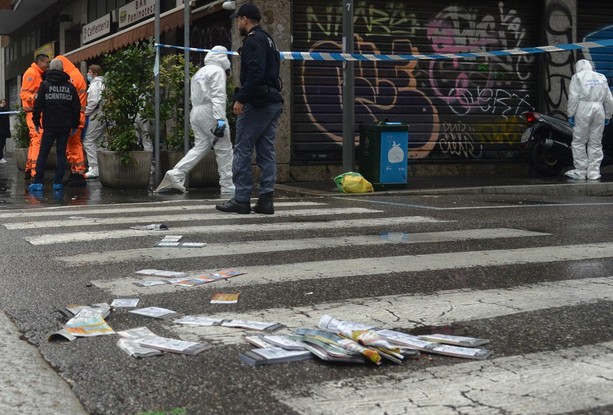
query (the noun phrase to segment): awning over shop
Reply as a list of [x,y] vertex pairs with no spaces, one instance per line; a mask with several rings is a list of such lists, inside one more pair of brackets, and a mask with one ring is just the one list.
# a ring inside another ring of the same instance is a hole
[[[107,37],[91,43],[69,52],[65,53],[65,56],[75,63],[87,60],[112,51],[120,49],[141,40],[154,36],[154,18],[150,18],[142,22]],[[161,14],[160,17],[160,24],[161,34],[184,26],[184,8],[181,6]],[[212,4],[193,11],[191,20],[223,10],[220,2],[216,2]]]
[[[65,56],[73,62],[77,63],[127,46],[141,40],[154,36],[154,17],[149,19],[107,37],[66,53]],[[160,15],[160,28],[162,33],[184,26],[183,6],[166,12]]]

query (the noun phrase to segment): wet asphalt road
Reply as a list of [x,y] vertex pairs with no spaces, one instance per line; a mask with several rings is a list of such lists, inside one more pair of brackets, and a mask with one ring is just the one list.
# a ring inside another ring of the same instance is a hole
[[[140,295],[142,305],[165,307],[187,314],[253,316],[254,321],[275,315],[281,320],[301,313],[316,320],[331,309],[364,305],[366,312],[352,315],[355,321],[370,322],[384,309],[391,309],[385,327],[405,331],[424,325],[452,325],[465,328],[470,335],[489,339],[495,362],[535,355],[535,366],[565,352],[613,342],[613,247],[613,198],[609,196],[467,195],[373,195],[366,197],[313,197],[282,193],[276,202],[322,203],[322,209],[368,208],[374,212],[347,215],[324,212],[320,215],[273,216],[255,219],[206,211],[211,219],[163,221],[173,230],[196,226],[210,227],[188,234],[190,241],[202,241],[217,247],[238,246],[245,241],[259,241],[259,252],[148,260],[138,256],[118,262],[67,264],[59,258],[150,248],[161,238],[157,235],[37,244],[27,242],[43,235],[64,236],[78,232],[112,232],[128,228],[132,223],[106,223],[84,226],[65,226],[80,217],[103,219],[133,218],[136,225],[147,212],[134,212],[134,208],[169,207],[156,215],[174,215],[187,207],[210,206],[216,202],[215,188],[192,192],[187,196],[153,196],[145,191],[122,192],[103,188],[93,182],[86,188],[66,190],[61,200],[35,200],[24,194],[13,177],[1,198],[0,214],[36,212],[33,216],[1,217],[2,277],[0,281],[0,307],[15,323],[25,339],[37,347],[51,366],[67,381],[89,414],[127,414],[183,408],[189,414],[247,414],[336,413],[335,399],[324,400],[318,385],[340,385],[339,390],[352,398],[354,413],[403,413],[469,413],[549,413],[558,412],[556,404],[533,407],[527,396],[503,396],[482,387],[485,399],[473,399],[466,393],[464,402],[445,402],[445,393],[436,405],[424,397],[437,395],[432,378],[412,386],[422,387],[423,404],[411,397],[411,388],[396,391],[393,384],[419,379],[425,373],[450,373],[446,383],[453,385],[455,371],[474,363],[456,358],[426,355],[398,366],[342,365],[310,361],[253,368],[238,361],[238,353],[252,348],[245,341],[218,345],[196,356],[167,355],[145,359],[133,359],[117,348],[115,335],[59,343],[46,341],[66,320],[55,310],[72,303],[83,304],[113,301],[138,269],[151,268],[184,271],[209,270],[234,267],[247,271],[268,268],[285,275],[277,281],[227,281],[189,289],[153,290]],[[499,229],[500,237],[449,241],[437,236],[427,243],[342,244],[332,248],[313,248],[266,251],[276,241],[346,238],[369,235],[377,238],[380,232],[400,232],[412,235],[487,229]],[[482,292],[493,302],[518,289],[544,296],[541,304],[528,311],[520,304],[506,312],[478,315],[468,320],[454,317],[462,304],[454,303],[437,313],[438,299],[456,290],[478,299]],[[533,396],[559,389],[558,400],[580,402],[563,412],[603,414],[613,412],[611,397],[590,395],[568,380],[557,386],[558,367],[533,371]],[[211,342],[208,338],[178,328],[169,321],[152,320],[117,309],[107,320],[115,331],[145,325],[159,335]],[[337,272],[336,261],[377,258],[383,268],[407,256],[437,265],[430,268],[377,273],[360,267],[350,274]],[[600,286],[590,301],[565,299],[549,304],[547,287],[569,281],[578,285],[597,280]],[[431,298],[433,314],[419,309],[413,317],[394,315],[393,309]],[[214,292],[241,292],[239,303],[231,305],[209,304]],[[316,278],[301,278],[302,263],[317,263],[330,260]],[[422,216],[439,222],[409,222],[387,226],[386,219]],[[56,221],[57,225],[7,230],[6,224]],[[366,393],[372,387],[371,380],[390,389],[374,398]],[[534,232],[534,236],[508,237],[503,228]],[[334,222],[361,221],[364,226],[333,227]],[[93,209],[124,209],[120,211],[87,213]],[[303,208],[278,206],[277,213]],[[296,226],[274,231],[274,226],[289,223]],[[584,251],[586,259],[574,259],[577,251]],[[606,373],[597,378],[613,386]],[[104,282],[115,282],[118,288],[105,288]],[[241,229],[248,222],[264,226]],[[538,259],[529,258],[532,251],[540,253]],[[381,225],[365,225],[377,218]],[[567,362],[572,365],[576,357],[569,356]]]

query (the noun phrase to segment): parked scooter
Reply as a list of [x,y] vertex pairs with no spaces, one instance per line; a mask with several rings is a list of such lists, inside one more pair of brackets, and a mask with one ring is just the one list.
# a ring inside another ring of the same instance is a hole
[[[571,146],[573,130],[568,121],[536,112],[527,112],[522,114],[528,125],[521,138],[521,147],[529,153],[529,161],[532,168],[538,173],[545,176],[557,176],[564,168],[572,167],[573,163],[572,151]],[[605,127],[603,135],[603,147],[604,157],[601,167],[613,163],[613,129],[611,124]]]

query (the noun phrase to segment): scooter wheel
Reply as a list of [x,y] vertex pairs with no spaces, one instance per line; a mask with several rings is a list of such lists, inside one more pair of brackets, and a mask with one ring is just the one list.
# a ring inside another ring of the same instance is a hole
[[532,168],[539,174],[546,176],[557,176],[565,165],[563,158],[560,155],[555,149],[546,147],[543,140],[540,140],[535,142],[531,150],[531,156],[530,160]]

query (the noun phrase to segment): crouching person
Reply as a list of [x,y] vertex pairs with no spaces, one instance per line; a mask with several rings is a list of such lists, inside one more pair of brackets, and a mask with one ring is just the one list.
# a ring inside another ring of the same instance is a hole
[[33,113],[33,123],[37,132],[42,126],[44,131],[42,136],[40,152],[38,156],[34,181],[29,187],[30,193],[42,192],[45,166],[52,145],[56,141],[57,155],[57,165],[53,185],[53,190],[61,190],[67,161],[66,152],[68,137],[78,128],[80,120],[80,103],[77,91],[73,84],[69,81],[69,76],[63,70],[63,62],[58,59],[53,59],[49,65],[49,69],[46,73],[45,78],[40,87],[35,101]]

